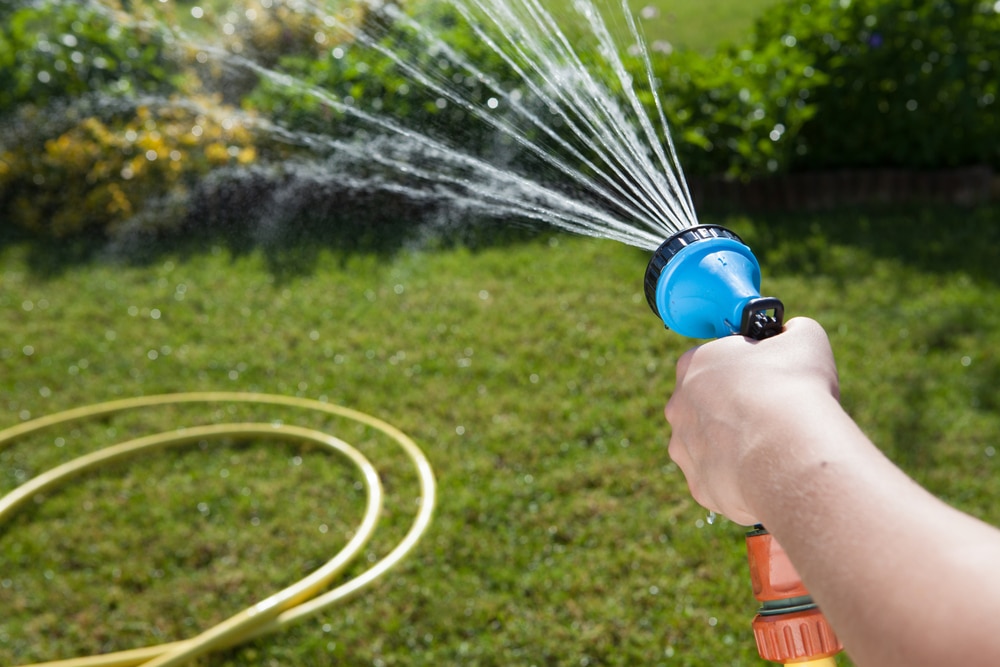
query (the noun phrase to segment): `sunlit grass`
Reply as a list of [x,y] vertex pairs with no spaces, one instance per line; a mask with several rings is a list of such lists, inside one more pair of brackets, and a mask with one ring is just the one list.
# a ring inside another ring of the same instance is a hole
[[[205,664],[558,665],[759,664],[748,625],[753,611],[740,528],[721,520],[710,527],[667,457],[662,407],[672,388],[674,360],[693,342],[662,330],[640,293],[647,254],[604,241],[546,236],[489,247],[350,253],[317,245],[235,251],[224,241],[112,259],[14,238],[0,241],[0,426],[61,410],[125,396],[200,390],[260,391],[322,399],[372,413],[405,430],[425,449],[440,479],[440,504],[430,533],[403,567],[360,597],[288,631],[205,660]],[[186,637],[305,574],[341,547],[361,510],[355,476],[340,462],[303,445],[242,440],[214,442],[123,463],[40,499],[0,531],[0,664],[19,663],[128,648]],[[988,521],[999,524],[998,493],[1000,290],[995,274],[997,208],[976,210],[870,211],[725,220],[748,240],[763,262],[766,293],[783,297],[790,315],[811,315],[828,327],[840,362],[845,404],[889,455],[936,494]],[[42,435],[0,451],[0,489],[4,492],[74,455],[142,433],[206,421],[303,419],[296,412],[220,407],[131,413]],[[388,522],[364,560],[390,549],[404,529],[416,493],[406,466],[369,432],[337,419],[315,423],[366,450],[386,475]],[[692,48],[705,48],[744,29],[735,4],[718,2],[696,28],[691,1],[651,11],[646,34]]]
[[[696,0],[633,0],[629,2],[629,9],[637,16],[639,26],[646,42],[658,50],[666,47],[690,49],[709,53],[724,42],[739,42],[748,36],[753,21],[762,16],[768,7],[775,4],[776,0],[714,0],[710,4]],[[628,28],[620,17],[622,3],[596,0],[612,31],[624,40],[628,34]],[[574,25],[574,15],[571,2],[560,0],[544,5],[554,15],[563,17],[569,26]]]
[[[757,664],[748,624],[753,612],[740,529],[724,521],[709,527],[665,453],[668,432],[660,411],[673,383],[673,361],[692,342],[662,330],[639,293],[646,254],[611,242],[554,236],[473,251],[459,248],[378,256],[322,250],[311,271],[276,277],[261,251],[235,255],[223,246],[161,254],[143,266],[92,261],[47,274],[27,266],[28,244],[9,242],[0,257],[0,386],[4,425],[79,405],[130,395],[199,390],[261,391],[321,398],[379,415],[410,434],[425,449],[440,479],[440,503],[431,532],[401,569],[342,608],[205,664],[327,664],[332,656],[353,664]],[[155,643],[188,635],[303,575],[337,550],[361,507],[350,473],[334,458],[285,443],[221,442],[133,461],[81,480],[26,511],[0,532],[1,593],[0,662],[13,664]],[[885,212],[728,220],[763,258],[766,292],[784,298],[791,315],[812,315],[828,326],[839,358],[845,404],[892,457],[932,490],[985,520],[1000,523],[996,448],[1000,433],[995,388],[1000,377],[998,296],[988,251],[996,242],[996,209],[979,211]],[[0,452],[0,486],[5,490],[76,453],[153,428],[168,429],[197,420],[299,418],[290,414],[219,408],[126,415],[39,438]],[[375,551],[397,540],[413,489],[400,462],[379,456],[390,477],[390,521]],[[370,436],[336,420],[320,425],[376,453]]]

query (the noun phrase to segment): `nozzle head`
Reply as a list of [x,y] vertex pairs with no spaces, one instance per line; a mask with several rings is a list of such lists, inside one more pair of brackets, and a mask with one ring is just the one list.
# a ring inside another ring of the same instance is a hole
[[716,238],[728,238],[742,244],[742,240],[737,234],[726,228],[718,225],[698,225],[675,233],[666,239],[655,251],[647,266],[644,283],[645,295],[648,303],[656,316],[661,317],[656,301],[656,290],[662,270],[668,265],[671,260],[687,247],[695,243]]
[[699,225],[681,231],[671,236],[656,250],[647,267],[644,284],[646,298],[654,313],[661,318],[667,327],[683,335],[698,338],[713,338],[740,333],[745,310],[752,302],[759,300],[760,272],[759,264],[751,251],[734,232],[717,225]]

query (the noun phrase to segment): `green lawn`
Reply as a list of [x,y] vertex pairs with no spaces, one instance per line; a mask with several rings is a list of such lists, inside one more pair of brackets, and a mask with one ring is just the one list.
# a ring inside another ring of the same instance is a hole
[[[669,432],[662,415],[678,356],[695,342],[665,331],[644,302],[641,285],[648,254],[616,243],[539,232],[470,247],[445,243],[377,251],[312,243],[245,248],[231,238],[200,239],[122,256],[79,242],[34,241],[0,227],[0,428],[97,401],[172,392],[243,391],[307,397],[372,413],[406,432],[424,449],[439,479],[439,501],[432,529],[402,567],[346,603],[289,629],[203,660],[205,665],[759,665],[749,625],[754,612],[741,529],[722,519],[710,525],[666,455]],[[342,547],[361,516],[362,495],[356,475],[342,462],[309,445],[230,437],[118,463],[37,499],[0,530],[0,664],[15,664],[125,649],[188,637],[302,577]],[[814,316],[828,328],[840,363],[844,404],[891,458],[934,492],[966,511],[1000,525],[997,445],[1000,440],[1000,288],[995,271],[999,208],[866,209],[817,214],[711,218],[740,232],[762,261],[766,293],[783,298],[789,314]],[[0,494],[75,456],[150,432],[239,420],[299,423],[326,430],[358,446],[380,467],[387,494],[384,527],[349,574],[359,572],[398,543],[415,509],[416,485],[406,462],[386,439],[349,421],[286,409],[219,404],[156,409],[105,417],[25,439],[0,450]],[[745,31],[749,3],[695,4],[663,3],[650,36],[700,50]]]
[[[767,8],[775,4],[779,0],[714,0],[709,3],[697,0],[634,0],[629,3],[630,10],[639,18],[638,24],[648,44],[658,47],[657,42],[667,42],[674,48],[692,49],[704,52],[711,52],[724,42],[738,42],[748,36],[754,20],[763,15]],[[614,33],[624,38],[629,31],[621,17],[621,3],[607,0],[594,0]],[[570,31],[577,22],[572,0],[557,0],[543,4],[554,16],[562,17],[566,29]]]
[[[93,402],[134,395],[201,390],[259,391],[318,398],[373,413],[406,431],[425,449],[440,480],[440,502],[431,531],[403,567],[343,607],[205,663],[327,665],[331,655],[351,664],[602,665],[659,664],[757,664],[748,624],[753,612],[740,528],[723,521],[709,526],[665,452],[668,432],[660,412],[673,384],[673,360],[693,342],[664,331],[645,305],[640,286],[647,254],[606,241],[547,236],[485,248],[369,254],[321,250],[300,275],[273,272],[279,258],[262,251],[234,254],[225,245],[163,252],[142,265],[80,260],[28,242],[7,240],[0,255],[0,387],[5,425]],[[0,584],[6,610],[0,623],[0,662],[8,664],[132,647],[185,636],[301,577],[339,549],[360,511],[360,498],[346,466],[307,447],[240,439],[142,458],[87,477],[33,505],[0,531]],[[766,292],[783,297],[791,315],[812,315],[828,326],[842,369],[844,402],[889,454],[935,493],[989,521],[1000,524],[997,448],[1000,424],[995,388],[1000,377],[1000,294],[989,249],[997,243],[996,208],[974,210],[858,211],[839,214],[720,220],[742,233],[763,260]],[[232,419],[303,421],[329,429],[364,449],[387,474],[388,524],[371,548],[373,558],[396,543],[416,491],[403,463],[379,440],[353,424],[278,411],[215,406],[121,415],[38,437],[0,452],[0,487],[5,490],[78,453],[153,429]]]
[[737,42],[748,36],[750,27],[755,19],[762,16],[769,6],[776,4],[777,0],[714,0],[709,3],[692,0],[651,0],[647,2],[636,2],[632,6],[644,19],[640,22],[649,43],[664,39],[676,48],[687,48],[706,52],[714,50],[720,43],[730,41]]

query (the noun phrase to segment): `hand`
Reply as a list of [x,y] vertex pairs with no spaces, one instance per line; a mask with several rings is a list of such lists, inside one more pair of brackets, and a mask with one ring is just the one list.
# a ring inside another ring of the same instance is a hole
[[789,448],[810,446],[807,442],[787,442],[784,436],[788,424],[808,412],[814,419],[816,406],[839,400],[839,388],[836,368],[829,341],[823,328],[813,320],[798,318],[789,321],[780,335],[761,341],[735,336],[719,339],[688,351],[678,360],[676,388],[665,409],[665,417],[673,428],[668,452],[684,474],[693,497],[701,505],[745,526],[758,523],[758,514],[751,505],[745,490],[754,482],[754,466],[767,465],[767,457],[787,454]]

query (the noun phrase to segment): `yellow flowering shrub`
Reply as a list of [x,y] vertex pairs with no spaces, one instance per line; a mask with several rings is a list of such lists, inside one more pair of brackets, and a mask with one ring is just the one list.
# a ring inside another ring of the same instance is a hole
[[184,195],[197,178],[218,167],[251,164],[258,158],[253,136],[244,115],[216,104],[217,100],[200,100],[197,109],[190,103],[154,107],[139,106],[132,117],[109,121],[87,116],[60,135],[43,141],[41,146],[26,143],[0,152],[0,205],[6,204],[10,221],[31,230],[61,237],[93,229],[109,229],[130,218],[151,202],[168,195]]
[[315,11],[314,4],[300,0],[241,0],[232,4],[230,9],[216,20],[221,26],[225,44],[231,51],[253,56],[260,65],[271,66],[282,56],[293,54],[319,56],[347,38],[342,26],[356,25],[364,18],[366,11],[364,2],[339,2],[335,14]]

